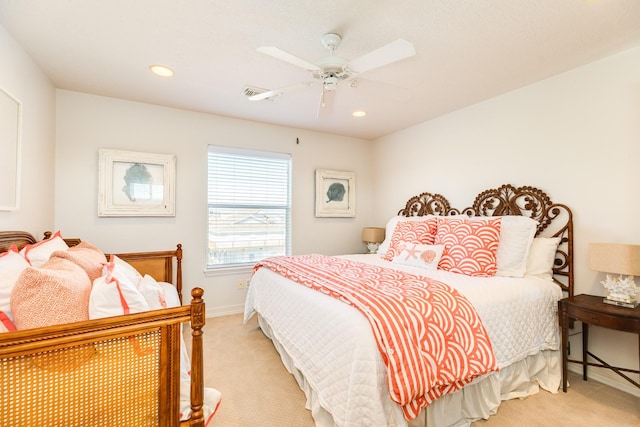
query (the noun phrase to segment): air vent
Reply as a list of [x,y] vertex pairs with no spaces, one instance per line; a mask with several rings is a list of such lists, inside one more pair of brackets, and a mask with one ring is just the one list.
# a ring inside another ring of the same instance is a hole
[[267,92],[269,90],[260,88],[245,86],[242,93],[247,97],[249,97]]

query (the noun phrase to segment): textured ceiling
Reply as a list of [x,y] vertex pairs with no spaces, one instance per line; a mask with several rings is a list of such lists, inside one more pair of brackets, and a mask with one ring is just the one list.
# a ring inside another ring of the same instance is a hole
[[[640,46],[640,1],[636,0],[188,0],[0,0],[0,24],[12,35],[59,88],[239,118],[372,139],[535,82],[624,49]],[[360,75],[356,87],[338,85],[332,110],[318,119],[321,86],[316,85],[285,93],[272,100],[250,101],[242,92],[246,85],[272,90],[311,79],[311,73],[256,51],[259,46],[275,46],[312,63],[328,55],[320,39],[327,32],[339,33],[343,40],[334,55],[350,60],[402,37],[414,44],[417,55]],[[172,67],[177,74],[170,79],[153,76],[147,67],[159,63]],[[354,119],[350,113],[358,108],[368,111],[366,118]]]

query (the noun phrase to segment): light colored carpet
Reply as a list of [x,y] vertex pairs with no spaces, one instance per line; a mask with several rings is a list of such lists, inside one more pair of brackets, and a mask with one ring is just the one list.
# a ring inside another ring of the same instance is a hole
[[[284,368],[271,342],[261,332],[254,317],[246,326],[242,324],[242,314],[208,319],[204,331],[205,384],[216,388],[222,392],[222,404],[208,427],[314,427],[313,419],[305,406],[305,397],[292,376]],[[592,380],[582,381],[581,376],[570,373],[569,381],[571,385],[567,393],[553,394],[543,391],[531,397],[503,402],[497,413],[488,420],[474,423],[473,427],[556,426],[595,427],[640,427],[640,399]]]

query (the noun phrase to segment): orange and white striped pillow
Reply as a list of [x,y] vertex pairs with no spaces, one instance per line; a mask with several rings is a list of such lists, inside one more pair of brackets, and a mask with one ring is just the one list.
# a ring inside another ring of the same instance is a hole
[[436,217],[430,217],[422,221],[406,221],[398,222],[393,232],[389,248],[383,258],[388,261],[390,261],[401,252],[400,246],[404,246],[406,243],[427,244],[433,244],[435,236],[437,230],[438,222]]
[[438,265],[439,269],[470,276],[490,277],[495,275],[497,271],[496,254],[500,242],[501,217],[483,220],[453,219],[439,219],[434,244],[439,245],[444,245],[445,249]]

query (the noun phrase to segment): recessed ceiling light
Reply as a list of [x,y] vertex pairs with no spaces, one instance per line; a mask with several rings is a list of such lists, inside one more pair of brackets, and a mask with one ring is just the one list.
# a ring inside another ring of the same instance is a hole
[[149,67],[151,71],[152,72],[157,75],[163,77],[173,77],[175,72],[171,69],[165,66],[159,65],[152,65]]
[[360,111],[360,110],[358,111],[354,111],[352,114],[352,116],[358,118],[366,116],[367,113],[364,111]]

